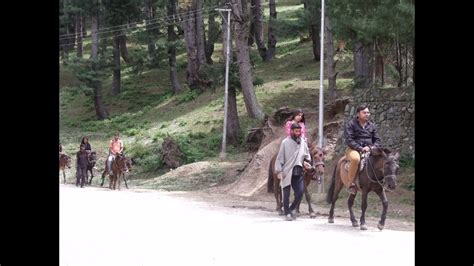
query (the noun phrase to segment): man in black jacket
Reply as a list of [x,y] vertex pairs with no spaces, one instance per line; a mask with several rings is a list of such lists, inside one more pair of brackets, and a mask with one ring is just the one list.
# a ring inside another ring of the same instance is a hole
[[369,151],[374,147],[381,147],[381,141],[378,135],[376,126],[373,122],[369,121],[370,112],[367,106],[359,106],[356,110],[356,117],[348,121],[345,126],[344,136],[345,138],[345,144],[348,146],[345,153],[346,157],[350,162],[348,171],[349,175],[349,182],[345,185],[349,187],[348,190],[350,194],[356,194],[357,188],[354,182],[356,177],[361,157],[361,153],[365,153]]
[[76,157],[77,158],[76,163],[77,167],[76,182],[76,186],[79,186],[80,183],[81,188],[83,188],[85,183],[85,181],[87,178],[87,174],[86,169],[87,171],[87,166],[89,163],[89,154],[87,153],[85,149],[85,145],[81,144],[80,147],[80,151],[77,152]]

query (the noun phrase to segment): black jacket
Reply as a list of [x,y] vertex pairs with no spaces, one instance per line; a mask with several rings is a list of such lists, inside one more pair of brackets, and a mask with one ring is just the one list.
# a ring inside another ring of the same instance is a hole
[[79,152],[81,151],[77,152],[76,157],[77,159],[76,164],[78,168],[86,168],[89,162],[88,154],[85,152]]
[[378,135],[376,126],[372,121],[368,121],[365,128],[362,128],[359,123],[357,117],[347,122],[345,126],[344,135],[346,145],[353,149],[358,151],[362,151],[362,148],[366,146],[370,146],[374,145],[380,148],[381,144],[381,141]]
[[80,142],[82,143],[80,144],[85,146],[85,150],[87,150],[91,151],[91,147],[90,143],[84,143]]

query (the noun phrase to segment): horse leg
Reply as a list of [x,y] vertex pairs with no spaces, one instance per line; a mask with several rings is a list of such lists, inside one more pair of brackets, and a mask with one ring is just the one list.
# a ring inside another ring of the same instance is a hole
[[274,194],[276,201],[276,211],[277,211],[279,215],[284,215],[284,213],[282,209],[282,193],[280,185],[280,181],[274,174],[273,179],[273,188]]
[[101,178],[101,182],[100,186],[102,187],[104,183],[105,178],[105,174],[106,172],[104,169],[104,173],[103,171]]
[[363,230],[367,230],[367,227],[365,221],[365,214],[367,207],[367,205],[368,191],[364,191],[363,189],[362,194],[362,198],[361,207],[362,213],[360,219],[360,229]]
[[378,227],[379,230],[383,230],[386,218],[387,211],[388,207],[388,200],[386,196],[385,191],[382,189],[380,190],[375,191],[377,195],[378,195],[382,202],[383,208],[382,215],[377,227]]
[[[304,191],[304,195],[308,204],[308,210],[310,219],[311,218],[316,218],[316,213],[314,211],[312,206],[311,205],[311,195],[308,190],[308,188],[309,187],[305,186]],[[298,206],[299,208],[299,203]]]
[[281,191],[280,187],[279,189],[278,187],[275,191],[274,189],[274,194],[276,202],[276,210],[280,216],[284,214],[282,210],[281,192]]
[[63,174],[64,184],[66,184],[66,180],[65,169],[62,169]]
[[[310,218],[315,218],[316,216],[316,214],[313,209],[311,203],[311,195],[308,190],[308,186],[309,186],[311,180],[310,177],[306,178],[305,176],[304,185],[304,191],[306,200],[308,204],[308,209],[310,216]],[[299,204],[298,206],[298,211],[299,209]]]
[[125,174],[123,174],[123,179],[126,187],[128,190],[128,186]]
[[93,177],[91,174],[91,178],[89,180],[88,184],[91,185]]
[[348,206],[350,214],[350,219],[353,227],[358,227],[359,225],[355,217],[353,210],[353,206],[355,198],[357,194],[357,191],[356,194],[350,194],[349,198],[348,199]]
[[91,178],[90,179],[88,178],[87,177],[86,182],[90,185],[92,181],[93,176],[92,169],[89,169],[89,166],[86,171],[86,172],[88,176],[89,170],[91,173]]
[[343,187],[343,185],[339,178],[338,180],[335,181],[335,189],[333,195],[332,201],[331,203],[331,207],[329,212],[328,223],[334,223],[334,211],[336,202],[338,198],[338,196]]
[[121,183],[120,179],[122,176],[122,174],[118,174],[116,179],[118,180],[116,180],[117,184],[117,189],[120,190],[120,183]]
[[310,218],[315,218],[316,216],[316,214],[313,209],[311,203],[311,196],[308,190],[306,189],[308,188],[305,188],[304,193],[305,193],[305,197],[308,204],[308,209],[310,216]]

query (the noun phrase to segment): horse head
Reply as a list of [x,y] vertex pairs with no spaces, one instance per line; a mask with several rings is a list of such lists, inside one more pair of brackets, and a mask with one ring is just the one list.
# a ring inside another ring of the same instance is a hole
[[372,149],[370,155],[369,159],[372,158],[372,162],[370,159],[369,164],[366,168],[368,177],[372,180],[376,180],[378,182],[382,180],[383,182],[381,185],[386,189],[390,191],[395,189],[397,186],[396,177],[398,172],[399,166],[398,161],[400,156],[398,152],[394,153],[388,149],[376,147]]
[[128,157],[124,157],[126,169],[125,173],[126,172],[127,172],[132,170],[132,159],[131,159]]
[[63,161],[63,165],[65,165],[69,170],[71,167],[71,161],[72,163],[71,157],[65,154],[62,154],[61,157],[61,161]]
[[95,163],[97,160],[97,153],[95,151],[91,151],[88,155],[89,155],[89,159],[91,163],[91,164],[95,164]]
[[312,164],[313,168],[309,170],[309,173],[313,175],[312,176],[311,179],[316,180],[320,183],[324,174],[325,168],[325,162],[324,164],[326,153],[327,155],[327,150],[316,146],[317,145],[310,144],[310,152],[312,159]]
[[118,167],[119,170],[120,168],[120,171],[125,173],[128,172],[131,166],[131,160],[128,158],[122,153],[121,154],[117,154],[117,155],[114,162],[115,162]]

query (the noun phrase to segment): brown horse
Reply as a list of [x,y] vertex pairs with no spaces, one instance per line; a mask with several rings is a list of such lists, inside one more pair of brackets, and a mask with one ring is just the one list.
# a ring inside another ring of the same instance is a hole
[[[315,218],[316,216],[311,204],[311,196],[307,189],[308,185],[310,184],[311,180],[316,180],[319,184],[323,178],[325,166],[324,161],[326,153],[327,151],[312,144],[309,144],[310,153],[312,162],[311,163],[314,168],[304,171],[304,191],[306,200],[308,204],[308,209],[311,218]],[[275,162],[278,154],[275,154],[272,158],[270,162],[268,175],[267,190],[269,193],[273,192],[275,196],[276,202],[276,209],[280,215],[283,215],[284,213],[282,209],[282,194],[280,184],[280,180],[278,179],[274,169]],[[295,211],[299,214],[299,203]]]
[[[128,190],[128,186],[125,174],[131,170],[131,159],[122,154],[118,154],[112,163],[112,171],[109,171],[109,187],[110,189],[114,189],[118,186],[119,191],[120,189],[120,185],[121,181],[120,178],[123,178],[126,187]],[[105,178],[105,176],[106,170],[102,175],[102,179],[101,186],[103,186]]]
[[62,169],[63,174],[64,184],[66,184],[66,179],[65,170],[66,166],[69,170],[71,167],[71,157],[65,154],[60,154],[59,159],[59,168],[60,172]]
[[[360,229],[367,230],[365,219],[365,214],[367,207],[367,201],[368,193],[373,191],[378,195],[382,202],[383,208],[381,218],[378,224],[378,229],[382,230],[384,227],[388,205],[388,201],[384,190],[393,191],[396,187],[396,177],[399,166],[398,163],[399,153],[392,154],[390,150],[381,148],[372,149],[363,169],[359,173],[358,178],[362,196],[361,206],[362,212],[360,219]],[[347,179],[348,172],[346,168],[348,163],[344,155],[335,166],[329,190],[328,191],[326,201],[332,204],[329,214],[328,223],[334,223],[334,211],[335,203],[341,190],[344,186],[342,181]],[[349,195],[348,202],[348,206],[350,213],[350,218],[353,227],[358,227],[359,225],[354,215],[352,208],[357,193]]]
[[[86,169],[86,175],[90,172],[91,173],[91,177],[89,181],[86,183],[91,184],[93,177],[94,177],[93,170],[95,166],[97,159],[97,155],[95,151],[91,151],[89,154],[89,162]],[[89,176],[86,176],[86,181],[87,181],[88,177]]]

